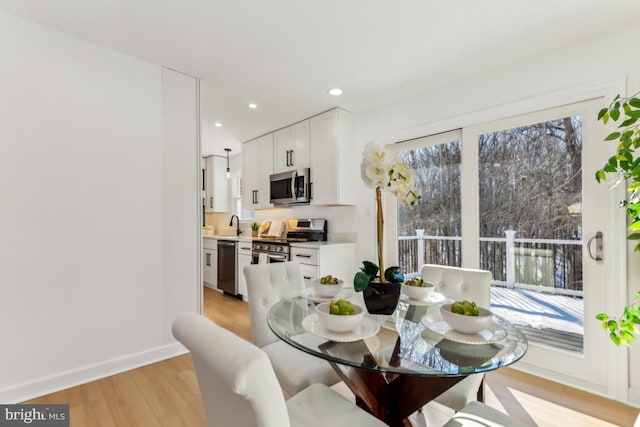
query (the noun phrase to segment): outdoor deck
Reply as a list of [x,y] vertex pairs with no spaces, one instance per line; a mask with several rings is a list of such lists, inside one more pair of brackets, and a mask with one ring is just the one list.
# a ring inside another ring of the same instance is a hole
[[570,351],[582,353],[583,349],[584,321],[582,298],[562,295],[557,295],[521,289],[513,289],[492,286],[491,309],[497,314],[506,318],[519,327],[530,341],[552,346]]
[[[582,277],[582,240],[534,239],[516,238],[515,230],[505,230],[505,238],[480,238],[480,251],[479,268],[491,272],[493,278],[491,308],[497,314],[506,318],[519,327],[531,341],[579,353],[583,352],[584,325]],[[399,265],[407,278],[420,276],[421,266],[426,263],[461,267],[461,236],[434,236],[424,235],[424,230],[416,230],[416,236],[398,236]]]

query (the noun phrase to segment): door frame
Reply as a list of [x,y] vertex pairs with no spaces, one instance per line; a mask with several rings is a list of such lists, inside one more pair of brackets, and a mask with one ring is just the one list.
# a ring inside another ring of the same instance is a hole
[[[582,161],[583,227],[583,243],[597,231],[604,231],[604,248],[612,248],[616,238],[614,230],[610,230],[608,219],[616,214],[615,202],[610,199],[612,195],[607,186],[598,184],[594,178],[594,174],[611,154],[612,148],[602,142],[606,136],[605,129],[596,122],[597,113],[606,103],[602,97],[489,122],[463,129],[462,155],[464,159],[462,170],[462,182],[468,184],[462,186],[462,211],[475,214],[463,216],[462,227],[462,267],[479,268],[479,207],[478,138],[481,134],[529,125],[575,115],[583,115],[582,133],[583,137]],[[599,322],[595,320],[595,315],[605,309],[600,303],[607,300],[607,289],[601,285],[608,282],[612,270],[611,255],[607,249],[602,263],[597,263],[589,258],[583,245],[584,311],[584,353],[578,354],[561,350],[540,343],[530,342],[528,351],[519,366],[527,365],[529,371],[548,378],[560,378],[564,382],[603,393],[607,392],[607,358],[606,349],[608,337],[602,330]]]
[[[464,129],[476,125],[584,101],[596,98],[604,98],[607,103],[617,94],[624,96],[626,92],[626,78],[617,76],[591,82],[522,99],[517,99],[510,103],[488,107],[479,111],[463,112],[457,116],[379,136],[373,141],[386,146],[456,129],[463,128],[463,151],[464,149]],[[606,287],[603,311],[616,314],[627,302],[627,247],[625,238],[626,218],[622,209],[617,208],[617,201],[625,198],[625,188],[618,186],[609,191],[608,199],[602,202],[608,218],[603,231],[605,235],[605,252],[610,263],[607,273],[606,283],[615,284]],[[524,360],[518,363],[515,368],[558,382],[599,394],[624,402],[629,402],[629,385],[628,352],[626,348],[619,348],[607,341],[605,352],[605,385],[599,385],[560,374],[531,365]],[[385,197],[384,202],[385,218],[389,226],[384,229],[386,242],[397,241],[396,227],[397,221],[397,201],[391,197]],[[397,245],[385,245],[385,259],[398,261]],[[463,261],[471,259],[477,264],[478,256],[469,258],[471,254],[463,252]],[[611,123],[607,126],[602,126],[604,136],[615,127]],[[596,172],[584,169],[583,182]],[[405,148],[401,146],[388,147],[393,151]],[[612,143],[607,146],[613,154],[615,148]],[[601,329],[598,332],[606,336],[606,332]],[[477,144],[474,163],[477,162]],[[463,233],[466,228],[463,219]],[[477,194],[469,197],[477,199]],[[478,221],[477,217],[468,221]],[[468,200],[467,205],[475,202]],[[585,324],[591,319],[585,318]]]

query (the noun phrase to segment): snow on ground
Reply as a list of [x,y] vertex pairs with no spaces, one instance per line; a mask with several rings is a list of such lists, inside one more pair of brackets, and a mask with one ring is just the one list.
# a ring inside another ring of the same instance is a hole
[[584,334],[583,319],[583,298],[549,294],[520,289],[511,289],[499,287],[492,287],[491,308],[494,313],[507,319],[517,325],[528,325],[535,328],[542,329],[546,328],[575,333]]

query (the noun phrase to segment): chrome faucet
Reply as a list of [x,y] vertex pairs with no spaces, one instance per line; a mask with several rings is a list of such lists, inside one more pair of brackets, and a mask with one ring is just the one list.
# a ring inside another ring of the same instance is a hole
[[238,237],[241,233],[241,231],[239,222],[239,218],[236,214],[232,215],[229,226],[233,226],[233,220],[234,218],[237,220],[236,222],[237,230],[236,230]]

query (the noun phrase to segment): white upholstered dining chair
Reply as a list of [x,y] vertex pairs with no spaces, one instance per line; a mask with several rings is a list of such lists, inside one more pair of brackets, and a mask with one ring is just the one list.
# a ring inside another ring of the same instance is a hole
[[326,361],[307,354],[293,347],[277,338],[270,329],[267,323],[267,313],[274,304],[285,298],[299,294],[304,288],[304,279],[298,263],[292,262],[283,262],[279,263],[259,264],[245,266],[243,272],[246,279],[249,301],[252,342],[263,350],[269,356],[274,370],[284,392],[289,395],[293,395],[312,384],[317,383],[332,385],[339,382],[340,378]]
[[[474,301],[481,307],[490,308],[492,274],[488,271],[430,264],[424,264],[421,269],[421,276],[422,280],[433,283],[436,291],[453,300],[467,300]],[[472,374],[436,398],[436,402],[458,411],[462,409],[470,402],[476,400],[480,389],[483,385],[484,374]]]
[[523,423],[508,415],[480,402],[473,401],[468,404],[454,415],[443,427],[527,427],[527,424]]
[[220,327],[208,319],[195,313],[184,313],[176,318],[172,327],[173,334],[191,353],[206,415],[208,426],[269,427],[286,427],[290,426],[313,427],[341,426],[350,427],[381,427],[385,424],[322,384],[315,384],[303,390],[285,402],[269,359],[265,352],[251,343]]

